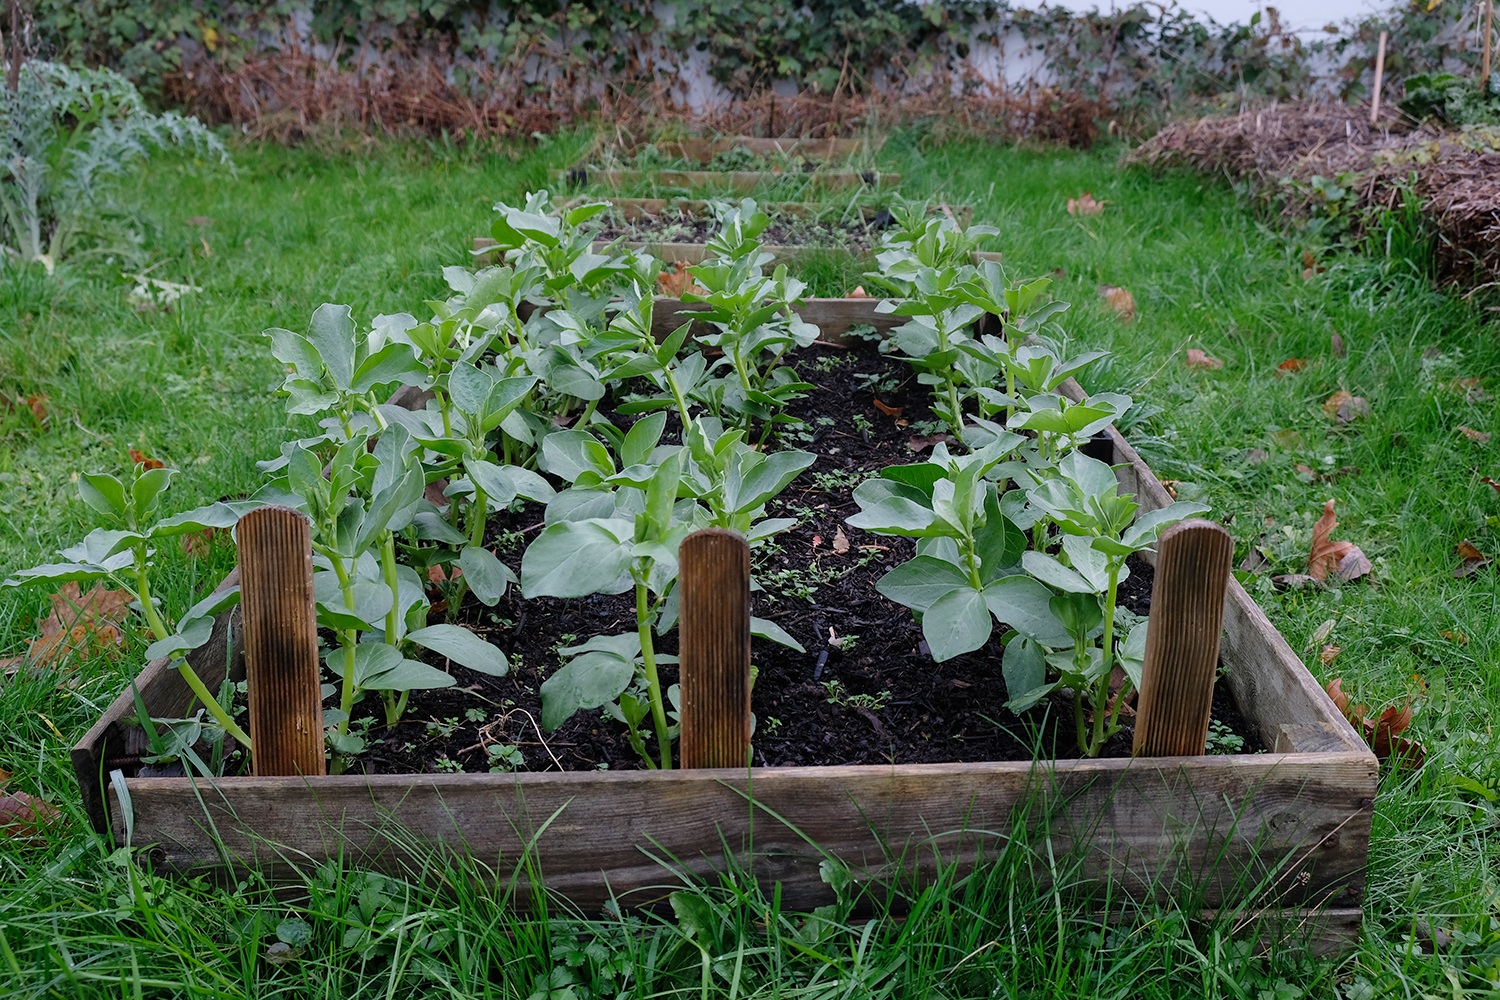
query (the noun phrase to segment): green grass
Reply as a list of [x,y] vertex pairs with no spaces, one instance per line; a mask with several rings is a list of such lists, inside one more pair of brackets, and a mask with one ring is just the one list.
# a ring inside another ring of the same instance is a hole
[[[1088,388],[1126,390],[1155,407],[1130,432],[1159,476],[1184,481],[1229,522],[1241,554],[1260,543],[1277,557],[1276,572],[1299,572],[1323,501],[1337,499],[1340,538],[1357,542],[1376,564],[1371,579],[1326,590],[1277,593],[1256,579],[1247,585],[1320,681],[1342,675],[1346,692],[1374,707],[1401,701],[1424,685],[1412,733],[1428,747],[1429,765],[1416,775],[1385,774],[1376,808],[1362,948],[1338,968],[1249,955],[1171,909],[1143,915],[1130,929],[1104,931],[1086,921],[1073,890],[1038,891],[1012,862],[913,901],[914,917],[853,924],[814,946],[792,940],[803,921],[735,884],[708,893],[732,931],[714,944],[710,993],[743,996],[1254,997],[1488,996],[1500,906],[1494,812],[1461,800],[1447,782],[1452,775],[1485,776],[1497,751],[1500,629],[1492,570],[1456,580],[1452,547],[1464,537],[1492,556],[1500,549],[1500,496],[1479,480],[1500,475],[1494,444],[1468,441],[1459,425],[1500,434],[1494,403],[1452,389],[1454,379],[1478,377],[1488,393],[1500,393],[1500,347],[1478,310],[1431,290],[1404,257],[1329,255],[1325,274],[1303,281],[1300,244],[1264,228],[1218,183],[1116,170],[1116,151],[1043,153],[971,143],[928,150],[898,134],[882,154],[882,169],[901,171],[903,191],[975,206],[975,220],[995,223],[1013,277],[1063,272],[1055,291],[1075,305],[1062,319],[1075,344],[1116,353],[1082,378]],[[118,265],[97,257],[56,271],[0,269],[0,392],[48,395],[49,425],[0,415],[0,574],[44,560],[92,526],[71,479],[80,470],[124,471],[132,447],[181,467],[171,510],[255,489],[261,460],[289,433],[280,404],[267,394],[278,373],[259,331],[270,325],[300,329],[321,301],[351,302],[358,316],[411,310],[444,293],[441,266],[462,261],[469,236],[485,231],[493,200],[514,200],[577,157],[581,143],[565,139],[523,154],[443,159],[426,149],[398,145],[346,156],[258,147],[237,150],[238,176],[186,160],[160,160],[121,194],[122,209],[137,219],[152,276],[201,285],[174,313],[137,313]],[[344,902],[314,921],[314,945],[299,962],[279,968],[260,959],[282,919],[348,896],[357,872],[274,898],[261,886],[147,881],[84,832],[66,751],[133,674],[146,640],[131,634],[121,654],[78,665],[65,688],[56,676],[22,677],[0,686],[0,767],[16,774],[9,786],[60,804],[71,823],[38,848],[0,841],[0,982],[20,996],[532,996],[537,976],[568,965],[567,939],[583,925],[551,928],[507,915],[481,894],[437,893],[431,871],[393,894],[408,951],[366,958],[342,937],[356,923]],[[635,926],[587,925],[607,945],[580,965],[627,955],[636,965],[629,996],[701,995],[701,953],[670,918]],[[164,550],[159,589],[170,607],[182,607],[232,566],[233,552],[222,543],[203,559]],[[0,594],[0,656],[21,652],[47,602],[43,593]],[[450,984],[403,974],[426,967],[412,942],[434,927],[453,931]],[[852,263],[820,255],[806,263],[819,291],[838,295],[858,279]],[[1339,387],[1370,400],[1371,417],[1340,427],[1323,415],[1322,402]],[[1103,282],[1131,290],[1139,317],[1123,326],[1097,295]],[[1409,934],[1414,918],[1455,935],[1449,950],[1433,957]],[[1063,203],[1086,189],[1109,206],[1099,218],[1068,217]],[[1325,668],[1310,637],[1330,618],[1341,655]],[[1181,363],[1188,346],[1224,359],[1222,371],[1194,372]],[[1359,469],[1335,482],[1306,482],[1297,467]],[[1276,365],[1292,356],[1310,362],[1302,372],[1277,378]],[[1338,359],[1328,349],[1336,331],[1349,351]]]

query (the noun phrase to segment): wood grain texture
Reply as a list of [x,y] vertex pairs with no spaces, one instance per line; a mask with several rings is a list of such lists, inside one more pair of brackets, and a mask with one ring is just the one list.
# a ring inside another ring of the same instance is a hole
[[249,724],[254,774],[268,776],[325,775],[324,732],[310,525],[305,516],[288,507],[269,505],[249,512],[238,521],[236,536],[240,574]]
[[[283,857],[345,858],[391,871],[420,861],[411,843],[457,845],[509,878],[530,844],[547,888],[590,910],[613,893],[638,904],[680,880],[651,857],[674,857],[697,876],[723,868],[721,842],[768,883],[782,882],[784,902],[798,908],[832,901],[818,868],[825,852],[852,867],[858,878],[921,884],[947,863],[970,867],[1016,832],[1079,864],[1077,878],[1094,885],[1108,879],[1135,898],[1165,898],[1193,889],[1207,907],[1225,904],[1359,906],[1377,770],[1369,754],[1260,756],[1055,762],[1033,770],[1029,762],[631,772],[528,773],[515,775],[395,775],[223,779],[195,793],[188,778],[130,778],[137,843],[156,843],[156,860],[182,872],[221,863],[210,829],[239,864],[277,865]],[[1045,881],[1050,863],[1039,853],[1036,876]]]
[[739,533],[714,527],[695,532],[683,540],[679,552],[679,656],[681,711],[680,757],[682,768],[748,768],[751,729],[750,550]]
[[611,170],[589,170],[574,168],[568,170],[554,169],[548,171],[549,180],[556,185],[575,183],[581,172],[583,184],[598,184],[614,189],[640,184],[657,184],[662,186],[740,194],[751,194],[760,186],[785,178],[805,180],[813,189],[832,192],[844,191],[868,185],[874,188],[894,188],[899,185],[901,174],[868,172],[868,180],[865,172],[820,171],[804,175],[787,172],[759,171]]
[[1187,519],[1163,530],[1158,543],[1151,607],[1134,734],[1134,757],[1189,756],[1204,753],[1211,714],[1227,585],[1234,555],[1234,541],[1222,527],[1204,519]]

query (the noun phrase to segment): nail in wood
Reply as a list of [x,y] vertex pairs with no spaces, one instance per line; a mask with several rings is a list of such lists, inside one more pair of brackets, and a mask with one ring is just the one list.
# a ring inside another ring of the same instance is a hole
[[258,776],[322,775],[326,773],[314,596],[310,525],[300,513],[287,507],[266,506],[242,516],[236,530],[238,548],[253,771]]
[[679,636],[681,724],[680,757],[682,768],[747,767],[750,742],[750,551],[744,539],[735,532],[712,527],[691,534],[682,542],[679,554],[680,629]]
[[1160,535],[1141,687],[1138,702],[1132,755],[1149,757],[1202,755],[1205,750],[1218,662],[1226,593],[1234,550],[1233,538],[1219,525],[1203,519],[1189,519],[1170,527]]

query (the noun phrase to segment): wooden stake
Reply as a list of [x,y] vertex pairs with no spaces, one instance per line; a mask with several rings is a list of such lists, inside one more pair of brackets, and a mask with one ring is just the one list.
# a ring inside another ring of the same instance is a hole
[[326,774],[309,523],[300,513],[287,507],[267,506],[248,513],[238,521],[237,532],[253,770],[257,776],[321,775]]
[[724,529],[710,528],[693,533],[683,540],[679,552],[680,629],[679,639],[681,724],[680,758],[682,768],[747,768],[750,743],[750,551],[741,535]]
[[1493,30],[1493,0],[1486,0],[1486,6],[1484,30],[1483,61],[1483,68],[1481,80],[1481,96],[1487,96],[1490,75],[1491,61],[1491,50]]
[[1150,757],[1202,755],[1205,749],[1218,661],[1226,594],[1234,548],[1233,539],[1220,525],[1201,519],[1189,519],[1162,532],[1156,566],[1141,688],[1138,700],[1133,755]]
[[1388,31],[1382,31],[1379,37],[1370,121],[1371,126],[1376,124],[1379,112],[1385,54],[1388,35]]

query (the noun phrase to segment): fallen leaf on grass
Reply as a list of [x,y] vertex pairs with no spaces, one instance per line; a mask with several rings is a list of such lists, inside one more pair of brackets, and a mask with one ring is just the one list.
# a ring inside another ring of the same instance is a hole
[[1454,551],[1462,560],[1461,565],[1453,571],[1454,578],[1462,579],[1472,575],[1490,563],[1490,559],[1484,555],[1465,538],[1456,547]]
[[1326,581],[1330,573],[1340,580],[1349,581],[1369,573],[1372,568],[1370,561],[1357,546],[1347,541],[1332,541],[1330,536],[1338,524],[1334,514],[1335,500],[1331,499],[1326,502],[1323,514],[1314,527],[1313,539],[1309,557],[1309,576],[1321,582]]
[[898,418],[902,416],[904,407],[894,407],[884,403],[877,398],[873,400],[873,404],[877,410],[886,415],[894,418]]
[[72,654],[87,656],[100,652],[111,654],[116,653],[124,641],[119,626],[128,614],[131,597],[125,590],[108,590],[103,584],[95,584],[87,594],[81,594],[78,582],[70,582],[63,585],[60,591],[51,595],[52,611],[39,625],[40,636],[32,640],[26,658],[30,664],[45,666],[56,665]]
[[1340,712],[1363,736],[1378,759],[1383,762],[1395,758],[1405,768],[1415,770],[1425,762],[1426,752],[1421,743],[1400,736],[1409,728],[1413,717],[1411,699],[1398,709],[1395,705],[1385,708],[1374,721],[1367,718],[1369,710],[1363,704],[1351,705],[1347,695],[1341,690],[1341,678],[1335,678],[1326,685],[1325,690]]
[[1254,465],[1258,465],[1268,460],[1270,456],[1268,452],[1262,449],[1256,448],[1252,448],[1247,451],[1244,459],[1247,464]]
[[1442,637],[1450,641],[1463,645],[1467,645],[1470,639],[1463,633],[1450,630],[1445,630],[1440,633]]
[[1303,251],[1302,260],[1304,267],[1302,274],[1304,280],[1309,280],[1317,274],[1325,272],[1327,268],[1323,266],[1319,266],[1314,255],[1309,251]]
[[1284,361],[1278,365],[1275,371],[1278,377],[1282,377],[1289,374],[1299,372],[1306,367],[1307,362],[1301,359],[1295,358],[1291,358]]
[[1337,657],[1341,651],[1341,647],[1336,645],[1329,644],[1324,646],[1319,655],[1319,659],[1321,664],[1326,667],[1330,665]]
[[845,298],[856,299],[869,298],[868,294],[862,286],[856,286],[854,290],[848,293],[847,297]]
[[39,838],[44,827],[56,821],[58,814],[56,809],[41,799],[23,792],[0,795],[0,836],[13,841],[29,841]]
[[1174,500],[1178,499],[1178,493],[1175,487],[1181,484],[1181,481],[1173,480],[1159,480],[1160,485],[1163,487],[1170,497]]
[[1116,313],[1123,322],[1131,322],[1135,318],[1136,308],[1132,294],[1126,289],[1122,287],[1105,284],[1099,286],[1099,292],[1106,302]]
[[1192,348],[1187,350],[1184,364],[1190,368],[1202,370],[1217,370],[1223,368],[1224,362],[1218,358],[1208,355],[1200,349]]
[[148,457],[140,451],[133,448],[129,450],[129,456],[132,462],[143,467],[143,471],[149,471],[157,469],[166,468],[165,463],[157,459]]
[[1346,349],[1342,337],[1336,331],[1331,335],[1330,346],[1330,352],[1333,357],[1341,359],[1346,357]]
[[1306,586],[1315,586],[1322,582],[1307,574],[1279,574],[1270,578],[1273,585],[1280,589],[1299,589]]
[[1500,483],[1490,477],[1482,477],[1481,482],[1489,486],[1498,493],[1500,493]]
[[1345,390],[1338,390],[1325,401],[1323,408],[1325,415],[1341,424],[1348,423],[1359,417],[1367,417],[1371,414],[1368,401],[1361,397],[1354,396]]
[[1460,425],[1457,429],[1461,434],[1471,441],[1479,443],[1488,443],[1491,439],[1491,434],[1474,429],[1464,425]]
[[49,397],[43,394],[13,398],[0,391],[0,407],[7,411],[12,411],[24,406],[31,414],[34,420],[39,427],[45,424],[48,419],[48,413],[47,402]]
[[1091,192],[1085,191],[1077,199],[1071,198],[1067,200],[1067,214],[1072,215],[1097,216],[1103,213],[1106,202],[1102,201],[1096,201],[1091,194]]
[[1451,388],[1462,395],[1468,402],[1482,402],[1491,399],[1489,395],[1480,385],[1481,379],[1477,377],[1455,379],[1451,384]]
[[836,532],[832,544],[832,551],[837,554],[846,554],[850,549],[850,544],[846,535],[841,527],[836,527]]

